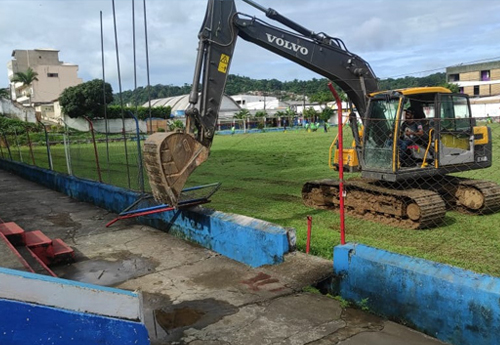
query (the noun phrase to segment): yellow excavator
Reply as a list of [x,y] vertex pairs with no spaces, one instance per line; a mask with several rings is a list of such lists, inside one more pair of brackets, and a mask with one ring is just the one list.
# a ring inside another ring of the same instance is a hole
[[[269,18],[288,28],[286,29],[267,23],[255,17],[237,12],[234,0],[208,0],[207,10],[199,35],[199,44],[192,90],[189,97],[190,105],[186,111],[186,128],[183,132],[157,133],[149,136],[144,145],[144,160],[153,194],[156,200],[173,206],[177,205],[184,185],[193,170],[208,158],[215,132],[218,115],[237,39],[242,38],[277,54],[329,79],[344,91],[356,109],[349,114],[349,125],[352,130],[354,146],[343,153],[344,167],[338,166],[338,151],[333,154],[337,159],[333,164],[339,169],[361,171],[361,176],[345,182],[345,206],[348,212],[360,217],[408,228],[427,228],[435,226],[443,221],[446,211],[450,207],[464,212],[482,214],[500,210],[500,186],[490,181],[461,178],[447,174],[491,167],[492,161],[491,128],[476,125],[467,95],[454,94],[444,87],[426,87],[384,91],[379,91],[377,79],[370,66],[365,60],[349,51],[341,39],[309,30],[271,9],[265,8],[250,0],[242,0],[263,12]],[[334,179],[306,182],[302,189],[304,204],[324,209],[339,209],[339,181]],[[424,133],[403,151],[400,144],[405,111],[411,108]]]

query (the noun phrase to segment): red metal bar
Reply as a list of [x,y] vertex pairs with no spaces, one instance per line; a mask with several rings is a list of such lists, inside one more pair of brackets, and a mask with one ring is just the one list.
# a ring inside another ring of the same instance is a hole
[[339,167],[339,188],[340,210],[340,215],[341,239],[340,241],[343,246],[345,243],[345,225],[344,202],[344,192],[343,169],[343,138],[342,103],[338,94],[333,86],[331,82],[327,84],[335,99],[337,104],[338,114],[338,137],[339,153],[338,155],[339,159],[338,163]]
[[306,250],[306,254],[308,254],[310,250],[311,235],[312,227],[312,216],[307,216],[307,235]]
[[29,132],[29,127],[26,131],[27,136],[28,144],[33,165],[36,166],[33,150],[32,145],[32,143],[30,139]]
[[[132,218],[142,216],[144,216],[157,213],[170,211],[176,209],[176,207],[168,206],[166,206],[166,207],[144,211],[142,212],[138,211],[134,213],[127,214],[119,216],[106,224],[105,226],[108,227],[110,226],[119,220],[124,219]],[[210,202],[209,200],[202,200],[195,202],[191,203],[187,203],[181,206],[177,207],[177,209],[180,209],[193,206],[202,204]]]
[[94,133],[93,124],[91,120],[88,117],[84,116],[85,120],[87,120],[90,126],[90,130],[91,130],[93,144],[94,148],[96,164],[98,175],[98,179],[102,184],[102,180],[100,168],[98,154],[95,137]]

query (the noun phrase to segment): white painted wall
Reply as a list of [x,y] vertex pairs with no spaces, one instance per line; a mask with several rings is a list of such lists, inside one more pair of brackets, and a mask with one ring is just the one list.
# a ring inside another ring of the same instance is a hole
[[20,301],[84,313],[88,313],[143,322],[144,318],[142,308],[142,297],[140,293],[99,286],[73,281],[3,268],[0,267],[0,298],[4,299]]
[[12,115],[19,120],[28,122],[32,123],[36,123],[35,109],[30,107],[15,106],[12,101],[4,99],[0,99],[0,114],[6,114]]
[[[78,118],[74,119],[69,117],[66,114],[64,117],[64,121],[68,127],[78,130],[83,131],[89,131],[90,127],[89,123],[83,118]],[[123,126],[122,119],[109,119],[108,122],[108,133],[121,133]],[[128,133],[136,133],[136,123],[134,119],[125,119],[125,131]],[[105,120],[94,120],[93,123],[94,130],[97,132],[105,133],[106,127]],[[139,128],[141,133],[147,133],[147,124],[145,121],[139,120]]]

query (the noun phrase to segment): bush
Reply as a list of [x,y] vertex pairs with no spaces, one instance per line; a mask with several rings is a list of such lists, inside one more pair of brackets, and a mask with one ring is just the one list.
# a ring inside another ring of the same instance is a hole
[[[149,107],[124,107],[123,110],[125,118],[131,118],[130,113],[134,114],[138,119],[143,120],[149,120]],[[151,107],[151,118],[157,118],[168,119],[171,115],[171,107],[159,106],[161,107]],[[121,107],[113,105],[107,108],[107,115],[108,119],[122,119],[122,114]]]

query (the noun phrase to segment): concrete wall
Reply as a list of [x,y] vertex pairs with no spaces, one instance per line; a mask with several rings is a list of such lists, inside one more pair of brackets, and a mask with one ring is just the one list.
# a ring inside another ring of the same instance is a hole
[[[68,127],[81,131],[89,131],[89,123],[85,119],[81,118],[71,118],[65,115],[64,118],[64,123],[66,123]],[[108,119],[108,133],[122,133],[123,124],[122,119]],[[106,125],[105,120],[92,120],[95,132],[106,133]],[[136,123],[134,119],[125,119],[125,131],[128,133],[136,133]],[[141,133],[147,133],[147,124],[145,121],[139,120],[139,129]]]
[[[254,267],[284,262],[284,254],[294,250],[295,245],[295,230],[283,228],[264,221],[232,214],[227,214],[207,209],[197,207],[190,210],[164,212],[145,217],[137,218],[139,222],[164,230],[215,251],[230,258]],[[91,203],[114,212],[119,213],[129,206],[140,197],[138,193],[88,180],[80,179],[20,163],[0,159],[0,168],[11,172],[19,176],[66,194],[78,200]]]
[[24,107],[20,105],[16,107],[13,102],[9,100],[3,99],[0,98],[0,114],[7,114],[12,115],[16,118],[22,121],[28,121],[26,122],[36,123],[35,109],[31,107]]
[[57,344],[61,345],[72,344],[108,344],[113,345],[130,344],[149,345],[148,333],[143,323],[141,295],[133,292],[82,283],[41,275],[0,268],[0,344]]
[[409,325],[414,328],[448,343],[455,344],[493,345],[499,343],[500,331],[500,279],[450,266],[412,257],[396,254],[358,244],[348,244],[334,248],[334,272],[339,276],[338,291],[343,298],[358,302],[366,299],[367,306],[376,313]]

